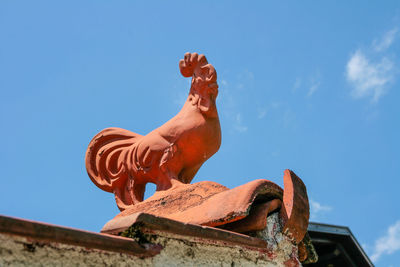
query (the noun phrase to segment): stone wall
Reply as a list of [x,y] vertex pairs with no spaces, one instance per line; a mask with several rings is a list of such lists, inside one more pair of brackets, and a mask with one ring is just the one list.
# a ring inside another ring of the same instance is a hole
[[[279,220],[277,215],[268,216],[268,225],[269,229],[255,234],[259,237],[267,239],[269,245],[264,249],[249,247],[245,245],[233,244],[225,240],[218,240],[204,239],[200,237],[186,236],[157,231],[145,234],[144,238],[150,240],[152,244],[158,244],[162,248],[157,255],[142,255],[105,249],[101,249],[102,242],[96,242],[96,235],[99,241],[102,236],[117,238],[116,242],[124,238],[70,229],[66,232],[72,231],[69,236],[73,236],[74,241],[63,242],[64,236],[60,235],[51,240],[33,236],[27,236],[6,232],[0,233],[0,266],[299,266],[300,264],[297,259],[297,248],[278,230]],[[87,233],[93,235],[88,243]],[[82,245],[78,244],[80,235],[82,239]],[[91,247],[90,242],[98,244]]]

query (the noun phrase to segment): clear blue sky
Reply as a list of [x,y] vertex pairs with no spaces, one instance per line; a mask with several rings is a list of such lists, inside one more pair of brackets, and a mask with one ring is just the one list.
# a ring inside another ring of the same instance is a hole
[[101,129],[112,126],[125,128],[144,135],[175,115],[183,104],[189,88],[189,81],[179,74],[178,62],[187,51],[204,53],[217,70],[220,89],[218,104],[223,135],[221,150],[201,168],[194,181],[212,180],[232,188],[255,179],[266,178],[282,185],[283,170],[290,167],[305,181],[311,201],[313,221],[349,226],[359,241],[378,266],[396,265],[400,256],[400,219],[399,196],[400,130],[399,83],[400,5],[398,1],[373,2],[355,1],[296,1],[283,3],[214,1],[179,1],[137,3],[133,1],[0,1],[0,138],[3,142],[0,157],[1,166],[0,209],[1,214],[96,231],[118,213],[112,194],[101,191],[88,178],[84,164],[84,154],[90,140]]

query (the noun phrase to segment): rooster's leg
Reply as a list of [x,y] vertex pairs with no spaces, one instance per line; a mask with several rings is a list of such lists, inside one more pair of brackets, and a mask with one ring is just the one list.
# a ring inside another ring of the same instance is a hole
[[166,180],[162,181],[159,181],[161,182],[157,183],[156,191],[162,191],[170,189],[172,186],[172,184],[170,180]]
[[130,189],[129,191],[132,202],[133,205],[143,201],[144,197],[145,187],[146,187],[146,183],[138,183],[133,180],[135,179],[131,179],[130,182]]
[[162,191],[170,189],[172,186],[171,180],[172,178],[166,173],[170,173],[168,171],[165,173],[160,173],[158,180],[156,184],[156,191]]

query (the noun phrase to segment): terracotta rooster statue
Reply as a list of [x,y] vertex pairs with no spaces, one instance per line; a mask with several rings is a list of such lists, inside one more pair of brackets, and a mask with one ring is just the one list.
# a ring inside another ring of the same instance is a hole
[[184,77],[192,77],[191,85],[188,97],[180,112],[174,117],[163,125],[144,136],[121,128],[107,128],[98,133],[89,144],[85,157],[87,171],[92,181],[103,190],[114,193],[118,207],[122,211],[142,201],[144,197],[145,185],[150,182],[156,184],[156,191],[166,190],[182,184],[189,184],[203,163],[219,150],[221,142],[221,133],[216,104],[216,98],[218,94],[217,75],[213,66],[208,63],[205,56],[194,53],[186,53],[183,60],[180,60],[179,65],[181,73]]

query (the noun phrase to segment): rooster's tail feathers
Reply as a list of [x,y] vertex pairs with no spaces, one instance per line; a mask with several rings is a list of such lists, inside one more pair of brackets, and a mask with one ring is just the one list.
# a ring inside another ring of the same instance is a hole
[[126,148],[134,144],[141,135],[119,128],[106,128],[97,134],[90,142],[87,150],[85,159],[87,172],[92,181],[101,189],[108,192],[113,192],[124,183],[127,178],[127,173],[125,169],[126,167],[121,160],[121,154],[123,158]]

